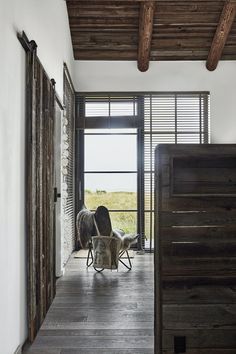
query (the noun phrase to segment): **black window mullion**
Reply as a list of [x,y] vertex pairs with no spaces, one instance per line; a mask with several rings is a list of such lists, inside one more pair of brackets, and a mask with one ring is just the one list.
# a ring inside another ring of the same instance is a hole
[[175,94],[175,142],[177,145],[177,133],[178,135],[177,128],[177,113],[178,115],[177,106],[177,94]]
[[[150,181],[150,208],[152,211],[152,206],[153,190],[153,173],[152,173],[154,168],[153,163],[153,134],[151,134],[150,139],[150,164],[151,168]],[[152,95],[150,98],[150,128],[152,132],[153,122],[153,114]],[[150,214],[150,226],[149,230],[150,240],[150,245],[149,250],[151,253],[152,237],[153,237],[152,230],[152,212]]]
[[137,232],[142,236],[138,240],[138,248],[140,252],[145,246],[145,233],[144,210],[144,204],[145,200],[144,193],[144,97],[139,97],[138,102],[138,107],[137,107],[139,115],[140,128],[138,128],[137,141],[137,168],[138,172],[137,177],[137,210],[138,208],[137,215]]
[[200,137],[200,144],[202,144],[202,97],[200,93],[199,102],[199,117],[200,115],[199,119],[199,123]]
[[204,94],[204,117],[207,117],[204,120],[203,124],[204,128],[204,143],[208,143],[209,141],[209,134],[208,129],[209,131],[208,127],[209,121],[209,104],[208,95],[206,94]]

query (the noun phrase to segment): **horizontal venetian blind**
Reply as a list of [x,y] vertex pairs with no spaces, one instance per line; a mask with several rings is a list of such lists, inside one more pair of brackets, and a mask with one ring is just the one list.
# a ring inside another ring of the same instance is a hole
[[143,100],[144,124],[144,175],[145,209],[145,233],[150,241],[150,249],[153,245],[152,242],[154,223],[154,151],[156,146],[161,143],[174,143],[178,144],[185,143],[195,143],[197,144],[208,143],[208,127],[209,105],[209,92],[195,92],[193,93],[161,93],[145,94]]

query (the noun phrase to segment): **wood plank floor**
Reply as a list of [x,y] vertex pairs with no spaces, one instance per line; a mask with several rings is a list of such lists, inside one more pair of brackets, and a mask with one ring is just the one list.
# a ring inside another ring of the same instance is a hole
[[91,266],[88,270],[85,265],[86,259],[71,258],[67,264],[65,275],[57,281],[57,294],[34,343],[25,353],[32,354],[153,354],[154,350],[153,325],[154,314],[153,307],[154,300],[153,269],[153,256],[149,254],[134,256],[133,263],[133,268],[130,272],[120,263],[118,272],[106,270],[97,274]]

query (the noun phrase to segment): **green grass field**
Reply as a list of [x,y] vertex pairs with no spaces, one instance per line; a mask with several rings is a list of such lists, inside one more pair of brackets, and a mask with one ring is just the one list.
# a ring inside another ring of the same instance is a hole
[[[85,194],[85,204],[87,208],[91,210],[95,210],[98,206],[102,205],[106,206],[110,210],[134,209],[135,211],[137,208],[137,194],[133,192],[110,192],[102,191],[92,192],[86,189]],[[137,212],[110,212],[111,219],[113,228],[118,228],[122,229],[127,233],[136,233],[137,227]]]

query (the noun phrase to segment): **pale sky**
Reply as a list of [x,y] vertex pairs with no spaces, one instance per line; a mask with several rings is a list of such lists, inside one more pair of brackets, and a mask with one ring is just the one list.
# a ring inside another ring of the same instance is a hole
[[[85,135],[85,171],[137,171],[137,136],[133,135]],[[100,174],[85,174],[85,189],[96,191],[96,189],[110,191],[137,191],[137,174],[108,174],[102,173]],[[116,130],[106,130],[109,132],[126,132],[127,130]],[[99,130],[99,132],[104,132],[105,130]],[[135,130],[130,130],[128,131],[135,132]]]

